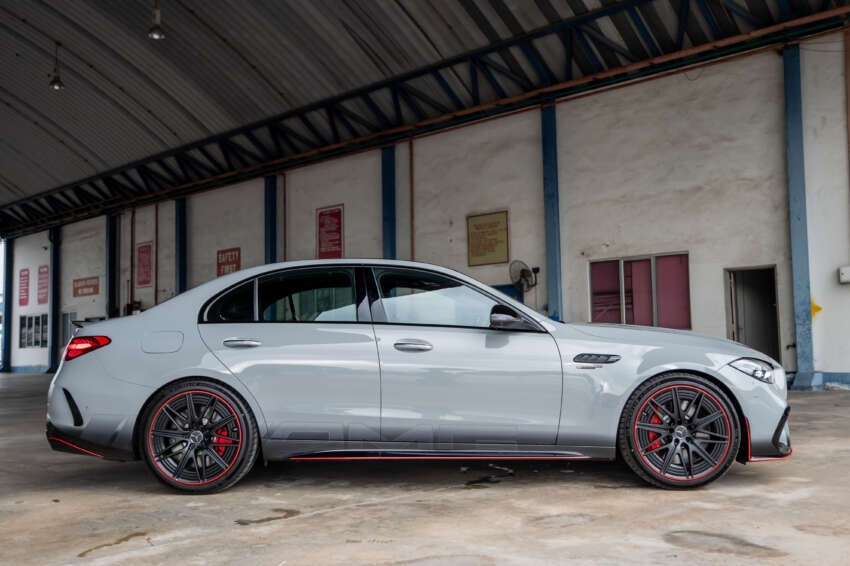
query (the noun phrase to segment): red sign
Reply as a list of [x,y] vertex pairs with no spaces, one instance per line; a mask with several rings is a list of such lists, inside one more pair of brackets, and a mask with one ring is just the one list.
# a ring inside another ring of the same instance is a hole
[[38,268],[37,291],[37,304],[45,304],[48,302],[49,290],[49,265],[42,265]]
[[99,277],[90,277],[75,279],[73,281],[73,297],[79,297],[95,295],[99,295]]
[[321,259],[343,258],[343,238],[344,234],[343,229],[343,204],[317,209],[317,257]]
[[241,247],[217,250],[216,258],[217,268],[217,276],[221,276],[241,270]]
[[29,293],[30,271],[27,267],[19,271],[19,306],[27,306],[29,302]]
[[136,246],[136,287],[146,287],[152,285],[152,260],[153,248],[152,241],[141,243]]

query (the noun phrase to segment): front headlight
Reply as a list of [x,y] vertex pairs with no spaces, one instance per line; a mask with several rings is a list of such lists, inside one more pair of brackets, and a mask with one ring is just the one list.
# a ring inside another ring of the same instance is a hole
[[742,358],[728,364],[737,370],[765,383],[773,383],[773,368],[771,364],[757,359],[749,358]]

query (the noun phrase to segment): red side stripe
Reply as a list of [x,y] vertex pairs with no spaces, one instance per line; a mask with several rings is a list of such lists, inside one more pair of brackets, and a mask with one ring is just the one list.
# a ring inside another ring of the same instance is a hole
[[587,460],[591,458],[587,456],[476,456],[354,456],[326,457],[316,456],[300,456],[288,458],[292,460],[337,461],[338,460]]

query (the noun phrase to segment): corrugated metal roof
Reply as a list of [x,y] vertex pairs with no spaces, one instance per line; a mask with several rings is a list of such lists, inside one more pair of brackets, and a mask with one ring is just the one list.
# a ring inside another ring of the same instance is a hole
[[[780,22],[784,0],[613,0],[256,0],[250,1],[161,0],[165,41],[151,41],[146,34],[152,18],[151,0],[0,0],[0,206],[199,140],[471,53],[472,63],[459,60],[449,68],[405,79],[403,90],[383,89],[339,102],[328,117],[316,111],[281,121],[284,135],[267,130],[232,136],[235,153],[227,154],[218,146],[206,147],[213,160],[237,166],[262,149],[281,144],[279,137],[289,135],[299,150],[321,141],[351,138],[383,120],[380,113],[407,123],[641,60]],[[570,31],[566,28],[485,52],[489,47],[603,8],[614,9]],[[846,0],[789,0],[796,18],[840,4]],[[61,76],[67,88],[56,93],[47,88],[56,41],[61,42]],[[137,170],[122,177],[130,184],[148,185]],[[678,38],[683,6],[687,9],[687,33]],[[198,147],[186,153],[209,165]],[[181,166],[172,156],[160,160],[174,170]],[[153,172],[168,172],[157,164]]]

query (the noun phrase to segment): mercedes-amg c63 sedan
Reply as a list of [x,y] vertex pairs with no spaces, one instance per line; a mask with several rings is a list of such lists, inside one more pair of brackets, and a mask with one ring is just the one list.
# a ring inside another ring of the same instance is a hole
[[721,477],[733,463],[790,457],[785,373],[777,362],[740,344],[686,332],[624,326],[559,323],[462,274],[429,264],[378,260],[316,260],[262,266],[230,274],[197,287],[139,315],[85,325],[72,338],[48,393],[47,438],[54,449],[120,460],[144,459],[156,477],[172,487],[200,493],[224,489],[241,480],[261,453],[263,459],[500,459],[623,460],[643,479],[659,487],[696,487]]

